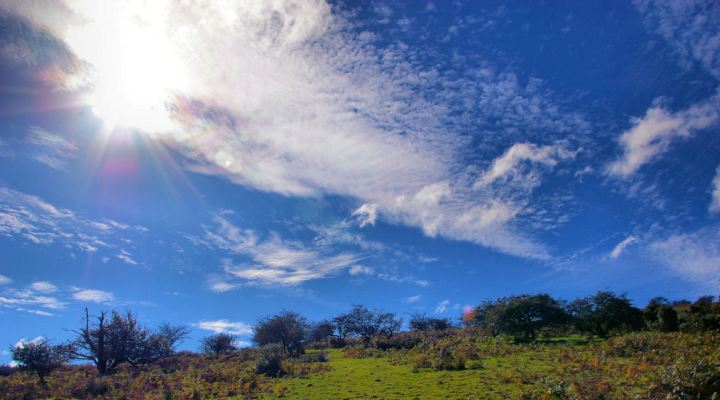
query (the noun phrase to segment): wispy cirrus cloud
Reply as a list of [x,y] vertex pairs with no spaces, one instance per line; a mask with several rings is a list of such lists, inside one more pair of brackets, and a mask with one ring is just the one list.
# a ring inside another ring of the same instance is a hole
[[[58,244],[72,250],[78,250],[88,253],[94,253],[102,249],[110,249],[118,247],[117,241],[127,241],[125,234],[135,231],[145,230],[145,227],[133,227],[110,220],[97,221],[66,208],[56,206],[36,196],[17,191],[9,188],[0,186],[0,235],[38,245],[45,245]],[[128,253],[121,249],[119,256],[124,256],[122,261],[126,262],[133,261]]]
[[237,286],[229,283],[227,279],[236,279],[246,284],[263,285],[297,285],[309,280],[321,279],[338,273],[356,264],[363,257],[357,254],[348,252],[336,252],[330,253],[322,247],[309,247],[298,241],[287,240],[274,233],[264,240],[253,230],[239,228],[218,215],[215,220],[218,226],[216,231],[206,231],[207,242],[230,253],[247,257],[247,261],[236,263],[229,259],[224,260],[222,266],[226,279],[217,281],[211,283],[211,289],[222,292],[233,289]]
[[694,282],[706,289],[716,289],[720,283],[720,226],[715,224],[687,233],[672,234],[655,240],[648,246],[651,255],[660,263],[666,266],[679,276]]
[[36,148],[34,158],[35,160],[48,166],[54,169],[64,170],[69,160],[77,157],[77,148],[73,143],[59,135],[50,132],[42,128],[34,126],[30,128],[26,140],[26,142],[32,145]]
[[112,302],[114,300],[114,296],[111,292],[94,289],[73,288],[72,298],[77,301],[83,302],[104,303]]
[[[177,80],[167,112],[176,127],[154,137],[173,143],[186,157],[193,171],[223,175],[241,185],[290,196],[338,195],[368,206],[358,216],[365,226],[378,219],[419,228],[426,234],[476,243],[509,254],[531,258],[547,259],[550,253],[528,230],[522,220],[537,208],[526,207],[528,191],[517,192],[512,199],[492,189],[472,186],[479,172],[465,164],[470,143],[478,140],[488,162],[498,150],[532,139],[554,141],[569,134],[587,131],[588,124],[577,114],[561,110],[544,89],[543,81],[532,78],[523,84],[515,74],[498,70],[472,56],[457,54],[450,59],[440,52],[415,49],[399,41],[382,44],[339,7],[310,0],[285,3],[247,2],[232,4],[208,1],[203,8],[173,2],[135,3],[116,13],[99,13],[97,8],[72,5],[72,12],[88,22],[65,33],[56,30],[74,52],[101,71],[112,72],[102,49],[120,47],[132,53],[124,56],[138,65],[138,82],[153,82],[157,61],[136,38],[151,38],[157,49],[171,49],[176,53],[163,59],[164,70],[194,78]],[[122,36],[106,33],[107,26],[123,26]],[[116,24],[102,23],[108,15],[121,20]],[[123,123],[142,127],[147,124],[129,119]],[[468,131],[481,132],[474,140],[463,133]],[[548,157],[537,162],[548,164]]]
[[[559,161],[569,159],[574,157],[574,153],[570,152],[562,143],[551,145],[540,146],[530,143],[517,143],[506,150],[504,154],[494,160],[490,168],[484,172],[480,178],[476,181],[475,186],[480,187],[487,186],[498,180],[515,179],[521,179],[527,182],[532,181],[532,176],[526,171],[520,169],[522,163],[525,161],[542,165],[548,167],[552,167],[558,164]],[[525,186],[531,183],[520,185]]]
[[420,301],[422,297],[421,295],[414,295],[416,296],[411,296],[403,298],[403,302],[406,303],[416,303]]
[[[107,291],[71,286],[65,289],[61,288],[49,281],[35,281],[23,287],[9,287],[13,281],[0,275],[0,284],[5,286],[0,291],[0,307],[2,307],[21,312],[25,312],[45,316],[52,316],[66,309],[70,302],[108,303],[114,301],[114,293]],[[1,278],[6,278],[4,284]]]
[[712,213],[716,213],[720,211],[720,165],[716,169],[715,175],[712,182],[711,197],[711,202],[708,210]]
[[623,153],[619,158],[608,165],[607,172],[613,176],[624,178],[632,176],[643,166],[652,162],[658,157],[669,150],[671,144],[675,141],[689,138],[695,131],[709,127],[717,123],[720,116],[720,97],[716,95],[709,99],[694,105],[686,109],[674,112],[667,110],[658,99],[642,118],[632,118],[632,127],[621,134],[619,140]]
[[132,256],[129,252],[124,249],[120,249],[120,253],[116,254],[116,258],[122,261],[127,264],[132,265],[138,265],[138,263]]
[[445,299],[438,303],[435,309],[435,312],[439,314],[443,314],[447,311],[449,304],[450,306],[450,301],[449,299]]
[[45,281],[37,281],[29,285],[30,289],[31,289],[38,292],[45,293],[52,293],[57,291],[58,289],[55,285],[49,282]]
[[633,235],[631,235],[626,238],[617,244],[613,249],[610,254],[611,259],[616,259],[620,257],[620,255],[624,252],[627,247],[639,240]]
[[0,157],[10,157],[14,155],[14,153],[11,148],[9,144],[4,140],[0,138]]
[[665,39],[677,54],[679,63],[687,69],[697,63],[716,78],[720,80],[720,33],[717,29],[717,17],[720,13],[720,6],[716,1],[698,0],[675,1],[671,0],[634,0],[635,5],[645,17],[648,28],[653,30]]
[[[17,289],[10,287],[0,290],[0,306],[17,311],[46,316],[51,316],[67,307],[67,302],[63,301],[53,294],[57,291],[57,287],[49,282],[43,281],[39,281],[33,283],[22,289]],[[6,284],[10,284],[9,280]]]

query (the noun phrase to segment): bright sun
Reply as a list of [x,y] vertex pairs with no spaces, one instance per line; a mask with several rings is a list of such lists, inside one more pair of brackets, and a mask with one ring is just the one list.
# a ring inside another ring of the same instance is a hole
[[171,122],[165,106],[170,95],[178,90],[183,82],[182,64],[179,60],[163,26],[150,25],[147,21],[165,21],[155,15],[149,18],[148,13],[161,13],[163,9],[159,1],[155,8],[147,3],[130,4],[123,2],[89,2],[88,9],[94,20],[70,30],[67,35],[67,41],[80,57],[90,62],[93,67],[94,88],[87,100],[94,112],[110,130],[119,127],[131,127],[150,133],[167,131],[171,129]]

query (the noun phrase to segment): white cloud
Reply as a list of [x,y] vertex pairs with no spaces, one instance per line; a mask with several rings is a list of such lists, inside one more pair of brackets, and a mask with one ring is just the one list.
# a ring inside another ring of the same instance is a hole
[[[53,296],[47,295],[29,288],[24,290],[16,290],[11,288],[4,290],[0,296],[0,306],[11,309],[43,315],[53,315],[49,310],[61,310],[65,308],[66,303]],[[27,307],[39,307],[47,310],[39,310]]]
[[720,225],[714,225],[686,234],[676,234],[654,241],[648,248],[657,261],[669,267],[672,271],[685,278],[692,281],[705,288],[715,290],[720,284]]
[[35,126],[30,128],[25,142],[37,147],[37,152],[34,156],[35,160],[55,169],[63,170],[70,159],[77,157],[77,147],[71,142],[59,135],[50,132],[40,127]]
[[72,296],[75,300],[83,302],[87,302],[102,303],[110,302],[114,300],[114,295],[110,292],[100,290],[90,289],[83,289],[77,288]]
[[625,239],[617,244],[613,249],[610,254],[610,258],[616,259],[621,255],[628,246],[638,241],[637,240],[637,239],[634,235],[630,235]]
[[56,291],[57,291],[57,287],[51,283],[46,281],[36,281],[38,282],[33,282],[30,286],[31,289],[38,292],[45,293],[52,293]]
[[708,210],[712,213],[720,212],[720,165],[716,169],[715,176],[712,182],[712,199]]
[[46,339],[42,336],[38,336],[34,338],[29,340],[23,338],[20,339],[12,346],[16,348],[21,348],[25,346],[27,344],[37,344],[42,342]]
[[626,178],[634,174],[644,165],[653,162],[655,158],[668,151],[672,142],[676,140],[690,137],[694,131],[711,126],[718,121],[720,102],[718,96],[714,96],[710,100],[699,103],[687,109],[675,112],[669,111],[657,103],[647,110],[646,114],[641,118],[633,118],[631,128],[620,135],[619,142],[623,151],[623,155],[608,166],[608,172],[614,176]]
[[[255,231],[238,227],[221,217],[216,217],[215,220],[219,227],[217,232],[206,232],[208,241],[218,247],[239,255],[247,256],[250,261],[237,264],[227,259],[223,261],[223,269],[227,276],[239,279],[247,284],[266,285],[297,285],[309,280],[321,279],[337,273],[356,264],[362,258],[359,254],[344,252],[330,254],[321,247],[309,247],[298,241],[285,240],[276,234],[271,234],[269,238],[262,240]],[[229,282],[224,281],[211,284],[211,289],[218,291],[229,290],[237,286]]]
[[134,259],[133,259],[131,254],[127,251],[121,248],[120,253],[116,254],[116,258],[130,265],[138,265],[138,262]]
[[14,155],[14,151],[12,149],[6,141],[2,139],[0,139],[0,157],[11,157]]
[[414,296],[410,296],[403,299],[403,302],[406,303],[416,303],[420,301],[422,297],[421,295],[416,295]]
[[12,281],[11,279],[3,275],[0,275],[0,285],[6,285],[11,283]]
[[357,222],[360,227],[364,227],[368,225],[374,225],[377,219],[378,215],[378,207],[373,204],[366,204],[368,203],[362,205],[351,214],[356,218]]
[[[56,286],[48,282],[40,281],[28,285],[25,289],[19,290],[10,287],[6,288],[0,292],[0,307],[8,308],[16,311],[20,311],[40,315],[49,316],[54,315],[53,311],[63,310],[67,304],[51,294],[57,290]],[[6,284],[10,284],[9,280]]]
[[0,236],[11,237],[37,245],[59,244],[69,249],[75,249],[90,253],[96,252],[102,248],[115,247],[108,241],[115,240],[126,240],[121,234],[124,225],[113,221],[98,222],[65,208],[58,207],[36,196],[27,194],[0,186]]
[[496,181],[509,176],[517,178],[521,173],[524,180],[528,178],[527,173],[522,173],[519,168],[522,161],[529,161],[549,167],[554,167],[559,161],[574,157],[574,154],[566,149],[563,144],[539,146],[529,143],[517,143],[506,150],[504,154],[493,161],[492,165],[480,178],[475,185],[480,187],[489,185]]
[[366,266],[360,265],[352,265],[349,270],[349,274],[353,276],[360,275],[374,275],[375,271],[371,268]]
[[[542,81],[531,79],[524,85],[514,74],[499,72],[487,66],[481,68],[463,55],[427,64],[414,64],[421,54],[414,48],[397,43],[378,49],[367,36],[358,35],[351,22],[324,1],[302,0],[285,3],[246,1],[232,4],[208,1],[202,8],[175,2],[129,3],[116,12],[106,12],[105,7],[75,5],[73,10],[88,23],[69,27],[63,36],[71,49],[98,70],[98,92],[125,81],[106,49],[124,49],[120,56],[138,81],[147,84],[140,92],[169,90],[179,95],[167,100],[169,116],[160,107],[128,114],[125,123],[152,130],[158,129],[155,118],[173,121],[173,126],[155,136],[176,144],[199,172],[224,175],[233,181],[256,189],[293,196],[339,195],[375,207],[360,223],[371,224],[377,214],[393,223],[417,227],[427,234],[476,243],[505,253],[534,258],[548,258],[547,249],[524,233],[526,225],[517,220],[526,200],[499,198],[493,191],[473,189],[464,164],[469,142],[460,132],[475,131],[502,133],[477,136],[489,146],[505,145],[520,133],[556,139],[585,129],[586,125],[577,115],[561,110],[544,95]],[[94,108],[102,116],[107,116],[102,105]],[[168,82],[171,76],[192,77]],[[122,32],[111,32],[112,26],[122,27]],[[117,102],[117,96],[105,96]]]
[[446,299],[438,303],[438,304],[435,309],[435,312],[441,314],[445,313],[450,303],[450,300]]
[[252,328],[250,325],[240,322],[232,322],[225,319],[221,319],[217,320],[204,320],[192,325],[200,329],[216,333],[226,333],[236,335],[248,335],[252,333]]
[[667,41],[677,54],[680,64],[688,70],[693,63],[697,63],[717,79],[720,79],[720,33],[717,28],[717,17],[720,13],[720,4],[714,1],[698,0],[635,0],[636,7],[645,15],[648,28],[653,29]]
[[233,290],[239,288],[239,285],[230,283],[225,281],[216,281],[210,283],[210,290],[214,292],[221,293]]

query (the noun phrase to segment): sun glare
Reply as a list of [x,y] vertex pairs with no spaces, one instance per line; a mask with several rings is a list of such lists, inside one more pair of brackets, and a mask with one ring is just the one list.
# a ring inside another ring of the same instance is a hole
[[92,64],[94,87],[86,99],[96,116],[102,119],[109,131],[119,127],[135,128],[148,133],[156,133],[170,130],[172,125],[166,109],[166,101],[183,83],[182,65],[167,35],[163,25],[153,25],[147,21],[164,21],[161,7],[154,8],[146,3],[128,7],[124,1],[122,10],[117,8],[117,3],[95,2],[88,5],[88,12],[92,19],[68,32],[67,42],[81,57]]

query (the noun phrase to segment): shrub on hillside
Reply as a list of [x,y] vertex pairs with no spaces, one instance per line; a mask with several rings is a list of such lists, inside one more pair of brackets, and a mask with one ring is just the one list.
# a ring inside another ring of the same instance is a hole
[[708,357],[702,357],[698,359],[691,358],[682,358],[667,369],[661,377],[659,381],[652,386],[650,393],[651,399],[684,399],[689,400],[716,399],[720,399],[720,359]]
[[451,328],[452,324],[450,320],[446,318],[435,318],[429,317],[424,314],[416,313],[411,316],[409,323],[410,330],[415,331],[426,331],[445,330]]
[[301,362],[312,363],[316,363],[318,362],[323,363],[329,361],[328,354],[324,351],[318,351],[316,352],[308,353],[301,356],[300,359]]
[[41,383],[45,384],[45,377],[49,375],[54,369],[58,368],[67,362],[69,355],[69,350],[67,346],[57,345],[51,345],[47,339],[42,339],[37,341],[21,342],[10,348],[13,360],[17,362],[20,369],[37,374]]
[[606,337],[612,334],[641,330],[646,326],[642,311],[633,306],[631,301],[627,297],[607,291],[599,291],[594,295],[584,298],[574,300],[567,305],[566,309],[578,331],[585,332],[602,337]]
[[272,344],[280,344],[286,354],[292,357],[298,356],[304,352],[303,346],[308,330],[308,324],[305,318],[296,313],[288,311],[284,311],[278,314],[260,319],[253,327],[253,342],[260,346]]
[[409,332],[397,334],[391,337],[377,337],[373,340],[372,345],[379,350],[400,349],[410,349],[415,347],[421,342],[422,338],[420,334]]
[[0,365],[0,376],[8,376],[12,374],[17,371],[17,368],[9,365]]
[[279,377],[287,374],[283,367],[283,362],[286,357],[286,352],[284,347],[278,343],[272,343],[260,347],[258,351],[258,358],[256,364],[256,369],[257,373],[272,377]]
[[216,359],[221,356],[219,355],[228,354],[236,350],[235,342],[236,340],[234,335],[223,333],[219,333],[202,339],[201,347],[202,353],[214,355]]

